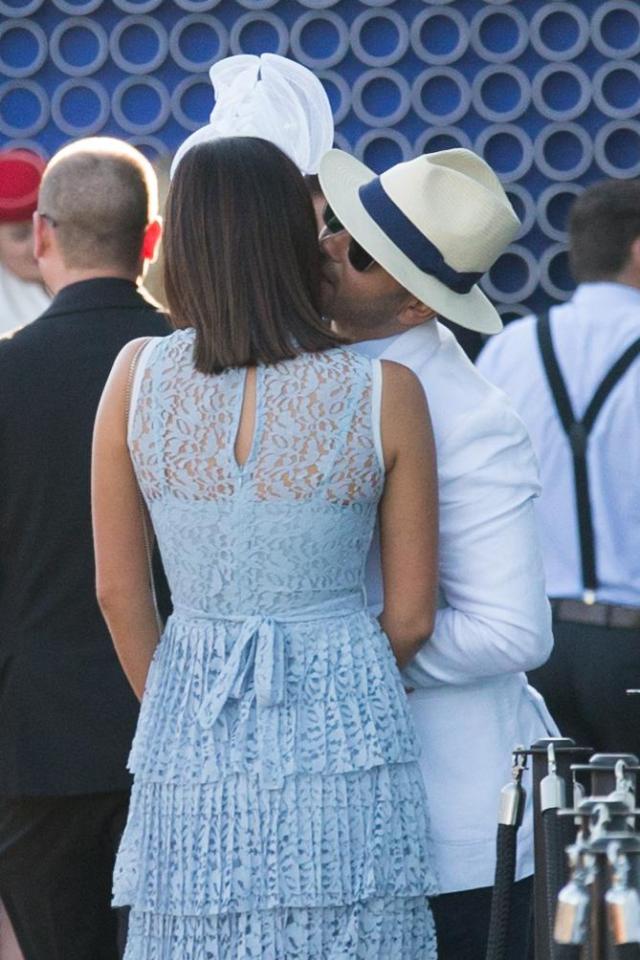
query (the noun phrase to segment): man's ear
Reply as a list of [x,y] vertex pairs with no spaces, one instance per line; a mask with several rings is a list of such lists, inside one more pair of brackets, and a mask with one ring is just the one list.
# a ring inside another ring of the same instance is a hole
[[636,271],[640,271],[640,236],[634,239],[631,244],[628,262]]
[[36,260],[42,259],[50,249],[51,245],[53,228],[47,218],[43,217],[37,211],[32,214],[33,228],[33,252]]
[[141,256],[144,261],[154,262],[157,256],[159,248],[159,243],[162,232],[162,223],[161,218],[155,218],[145,229],[142,245]]
[[401,308],[397,314],[397,319],[401,325],[408,328],[416,326],[436,317],[438,312],[411,295]]

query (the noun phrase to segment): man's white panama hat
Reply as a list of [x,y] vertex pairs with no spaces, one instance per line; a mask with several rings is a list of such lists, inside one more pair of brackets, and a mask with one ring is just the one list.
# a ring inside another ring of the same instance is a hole
[[398,164],[379,176],[353,157],[339,150],[330,150],[321,161],[319,175],[324,195],[339,221],[360,245],[407,290],[441,315],[466,328],[488,334],[502,330],[501,316],[476,284],[517,234],[520,223],[496,175],[486,162],[470,150],[456,148],[423,155],[410,161]]
[[223,137],[250,136],[268,140],[287,154],[304,174],[316,173],[322,156],[333,145],[334,125],[330,103],[321,81],[306,67],[279,55],[266,53],[261,55],[240,54],[218,61],[210,68],[209,75],[214,90],[215,104],[207,124],[190,135],[178,148],[171,166],[171,177],[185,153],[194,145]]

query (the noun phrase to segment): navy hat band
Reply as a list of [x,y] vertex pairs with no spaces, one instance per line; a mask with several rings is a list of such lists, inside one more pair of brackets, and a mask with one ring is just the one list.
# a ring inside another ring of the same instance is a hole
[[379,227],[402,253],[420,270],[434,277],[455,293],[466,294],[482,277],[484,273],[466,272],[458,272],[447,264],[438,248],[414,225],[384,191],[379,177],[360,187],[358,192],[364,208]]

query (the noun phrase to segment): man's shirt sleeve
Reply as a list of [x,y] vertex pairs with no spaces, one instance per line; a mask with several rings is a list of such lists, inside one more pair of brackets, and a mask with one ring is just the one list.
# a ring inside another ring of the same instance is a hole
[[539,493],[537,466],[526,428],[500,392],[496,391],[475,411],[467,415],[447,438],[440,459],[440,586],[446,605],[437,612],[435,631],[403,673],[408,686],[424,688],[441,684],[466,684],[483,677],[532,669],[546,661],[553,646],[550,611],[545,592],[544,574],[534,515],[534,499]]

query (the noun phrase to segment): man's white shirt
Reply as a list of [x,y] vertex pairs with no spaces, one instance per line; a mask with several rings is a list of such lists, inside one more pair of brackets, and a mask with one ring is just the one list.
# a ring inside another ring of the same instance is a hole
[[48,308],[51,300],[41,284],[22,280],[9,271],[6,267],[0,264],[0,336],[24,325],[32,321]]
[[[551,622],[533,513],[533,501],[539,492],[536,461],[524,426],[501,392],[486,382],[476,371],[451,333],[434,320],[394,337],[355,344],[354,348],[364,355],[397,361],[412,369],[420,379],[429,403],[437,448],[440,510],[439,582],[442,599],[434,632],[405,672],[407,685],[416,688],[409,698],[422,746],[421,763],[431,810],[434,851],[442,893],[488,886],[494,883],[496,831],[500,789],[510,778],[512,749],[557,731],[539,695],[528,686],[523,672],[546,661],[552,648]],[[533,873],[531,793],[528,789],[527,808],[519,836],[517,879]],[[379,552],[375,543],[368,562],[367,587],[370,606],[376,613],[383,607]]]
[[[535,318],[529,317],[511,323],[503,334],[488,343],[477,362],[481,372],[507,394],[527,426],[540,463],[543,491],[536,508],[549,596],[574,598],[582,596],[581,571],[572,462],[569,446],[556,412],[545,376],[536,339]],[[620,381],[601,410],[590,436],[588,450],[589,481],[594,524],[597,572],[601,584],[596,599],[607,603],[640,606],[640,498],[637,491],[640,472],[640,361],[638,357]],[[550,309],[550,320],[554,347],[575,415],[581,417],[600,382],[615,362],[640,334],[640,291],[622,284],[601,282],[580,285],[569,302]]]

